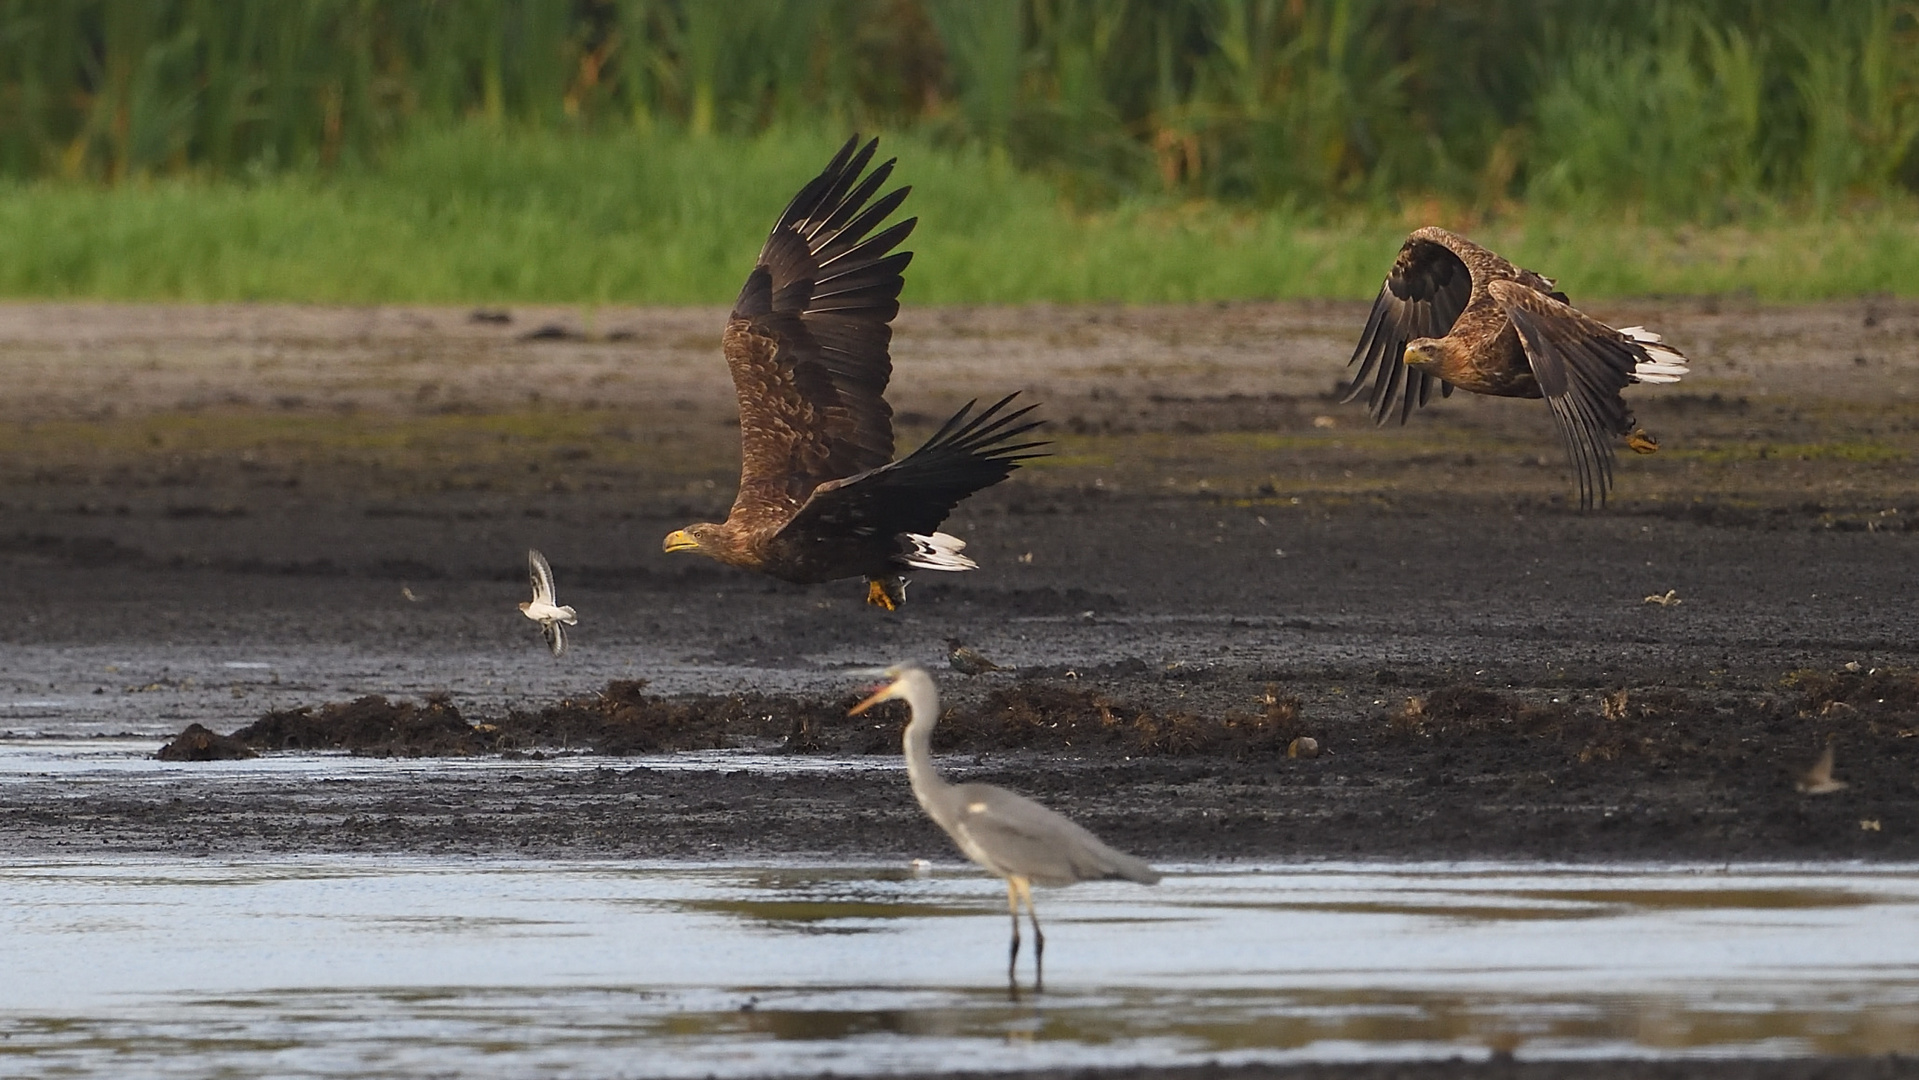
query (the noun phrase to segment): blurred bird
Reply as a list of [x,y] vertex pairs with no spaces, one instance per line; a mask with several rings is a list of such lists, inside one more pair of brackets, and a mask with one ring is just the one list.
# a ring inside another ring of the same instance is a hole
[[1835,792],[1846,789],[1850,784],[1833,779],[1834,759],[1834,744],[1829,740],[1820,757],[1795,783],[1797,790],[1808,795],[1817,795]]
[[578,624],[574,607],[558,605],[553,574],[547,559],[536,549],[529,549],[528,556],[530,578],[533,596],[532,601],[519,603],[519,608],[526,617],[540,623],[543,634],[553,655],[557,657],[565,651],[567,641],[564,627]]
[[1151,885],[1162,876],[1144,861],[1113,849],[1062,815],[1004,788],[983,784],[950,784],[939,776],[931,760],[930,739],[939,717],[938,693],[933,679],[917,665],[901,665],[886,670],[888,683],[850,710],[854,716],[881,702],[899,697],[908,701],[912,717],[902,737],[910,785],[917,801],[969,859],[1006,880],[1013,928],[1008,971],[1010,989],[1017,996],[1016,963],[1020,945],[1019,906],[1024,901],[1035,937],[1035,990],[1043,989],[1043,936],[1032,901],[1031,884],[1064,885],[1086,880],[1121,878]]
[[991,671],[1003,670],[1002,667],[975,650],[965,645],[958,638],[949,638],[947,642],[949,649],[949,665],[955,670],[967,676],[976,676]]
[[1575,310],[1553,280],[1516,266],[1496,254],[1447,230],[1430,226],[1413,232],[1403,246],[1376,300],[1350,363],[1358,366],[1343,400],[1352,401],[1371,385],[1368,405],[1380,425],[1396,414],[1403,424],[1415,407],[1426,404],[1436,386],[1447,397],[1455,386],[1494,397],[1545,398],[1575,470],[1582,509],[1605,503],[1613,482],[1613,438],[1621,435],[1635,452],[1655,453],[1658,441],[1637,427],[1620,391],[1632,382],[1671,383],[1688,373],[1688,359],[1644,327],[1611,328]]
[[775,225],[733,308],[722,341],[739,402],[743,458],[739,492],[725,522],[691,524],[665,537],[665,552],[695,552],[724,563],[803,585],[863,575],[868,581],[867,603],[891,611],[903,601],[908,569],[966,571],[978,566],[964,554],[965,542],[938,529],[961,500],[1007,478],[1023,461],[1042,455],[1043,441],[1015,441],[1041,422],[1024,419],[1034,406],[1008,410],[1013,393],[980,411],[969,401],[914,452],[895,462],[892,409],[883,396],[891,375],[890,339],[910,252],[895,252],[917,223],[910,218],[868,235],[902,204],[909,189],[899,188],[868,204],[893,171],[889,160],[863,175],[877,148],[877,139],[861,147],[856,137],[794,197]]

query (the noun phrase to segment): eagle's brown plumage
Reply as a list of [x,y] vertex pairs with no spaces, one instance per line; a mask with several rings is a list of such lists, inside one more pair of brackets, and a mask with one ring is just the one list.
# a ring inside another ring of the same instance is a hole
[[871,580],[868,601],[890,608],[903,596],[903,569],[972,569],[960,541],[935,531],[961,499],[1004,478],[1045,443],[1012,441],[1040,423],[1023,419],[1033,406],[1009,411],[1010,395],[975,416],[971,402],[913,454],[893,463],[892,411],[883,396],[889,382],[891,327],[911,252],[894,252],[916,225],[915,217],[878,229],[909,194],[904,186],[873,200],[893,170],[893,160],[866,171],[878,144],[853,138],[782,212],[740,294],[723,335],[723,348],[739,398],[743,458],[740,490],[725,522],[690,525],[666,538],[666,551],[695,550],[722,562],[803,584],[863,575]]
[[1369,408],[1378,423],[1396,416],[1403,424],[1414,408],[1428,403],[1435,387],[1446,397],[1455,386],[1484,395],[1546,399],[1578,478],[1581,507],[1605,503],[1612,484],[1613,437],[1628,436],[1631,447],[1649,453],[1657,443],[1638,430],[1620,391],[1631,382],[1674,382],[1687,371],[1687,359],[1644,328],[1613,329],[1575,310],[1552,281],[1442,228],[1428,227],[1413,232],[1405,242],[1375,302],[1351,361],[1357,368],[1344,399],[1350,401],[1370,389]]

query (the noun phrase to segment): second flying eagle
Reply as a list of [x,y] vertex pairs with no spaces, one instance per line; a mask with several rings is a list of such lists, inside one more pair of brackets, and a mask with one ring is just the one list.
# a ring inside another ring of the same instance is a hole
[[1582,508],[1605,502],[1612,484],[1613,438],[1624,435],[1632,449],[1649,454],[1658,443],[1636,427],[1620,391],[1632,382],[1671,383],[1689,371],[1686,358],[1644,327],[1612,328],[1574,309],[1552,280],[1516,266],[1491,251],[1446,230],[1428,226],[1410,234],[1376,300],[1351,362],[1358,366],[1344,399],[1349,401],[1370,389],[1369,406],[1379,424],[1396,414],[1401,422],[1428,400],[1436,383],[1444,396],[1455,386],[1484,395],[1546,399],[1575,469]]
[[739,399],[743,458],[739,492],[725,522],[692,524],[665,537],[665,552],[688,551],[799,584],[865,576],[869,603],[892,611],[903,599],[907,569],[968,570],[977,566],[963,554],[964,542],[937,529],[960,500],[1007,477],[1022,461],[1039,455],[1044,442],[1014,442],[1040,423],[1023,419],[1033,406],[1008,411],[1013,394],[978,412],[970,402],[912,454],[893,462],[892,410],[883,397],[891,375],[891,327],[911,252],[894,252],[917,224],[913,217],[873,233],[902,203],[910,189],[901,187],[867,204],[892,173],[893,160],[866,172],[878,140],[860,147],[855,137],[795,196],[775,225],[733,309],[723,336],[723,348]]

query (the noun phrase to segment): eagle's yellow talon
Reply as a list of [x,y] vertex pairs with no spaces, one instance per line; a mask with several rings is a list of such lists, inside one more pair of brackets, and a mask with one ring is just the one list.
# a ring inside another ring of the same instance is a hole
[[1626,444],[1633,451],[1640,454],[1649,454],[1657,452],[1659,448],[1658,439],[1641,428],[1637,428],[1626,437]]
[[898,604],[886,582],[880,579],[868,578],[869,590],[866,600],[867,604],[878,607],[890,612],[897,610]]

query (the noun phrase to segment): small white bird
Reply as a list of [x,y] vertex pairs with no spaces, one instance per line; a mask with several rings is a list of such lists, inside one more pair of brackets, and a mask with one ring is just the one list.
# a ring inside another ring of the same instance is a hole
[[1834,744],[1829,740],[1820,758],[1794,783],[1798,791],[1810,795],[1820,795],[1844,790],[1850,785],[1846,782],[1834,779]]
[[556,589],[552,570],[546,558],[536,549],[529,549],[528,560],[533,599],[519,604],[519,608],[526,617],[540,623],[543,634],[554,656],[562,655],[566,647],[565,626],[578,624],[574,607],[557,605]]

